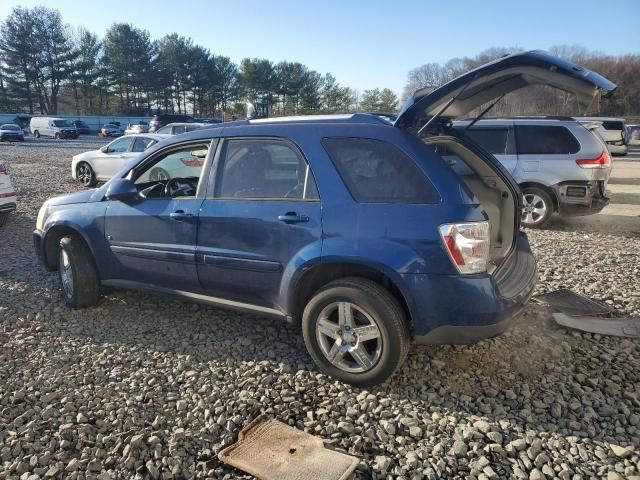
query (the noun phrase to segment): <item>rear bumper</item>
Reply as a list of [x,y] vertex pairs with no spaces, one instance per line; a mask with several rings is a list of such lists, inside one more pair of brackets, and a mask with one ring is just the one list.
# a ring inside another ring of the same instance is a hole
[[597,213],[609,204],[610,200],[605,194],[605,181],[595,181],[565,182],[552,186],[558,200],[558,213],[562,215],[571,216],[580,216],[593,214]]
[[414,278],[414,288],[423,288],[423,294],[410,305],[412,316],[415,342],[419,344],[470,344],[502,334],[511,327],[516,318],[531,296],[537,280],[537,272],[536,261],[531,251],[527,237],[520,232],[515,250],[504,265],[494,275],[454,276],[439,276],[413,275],[413,277],[429,277],[420,279]]

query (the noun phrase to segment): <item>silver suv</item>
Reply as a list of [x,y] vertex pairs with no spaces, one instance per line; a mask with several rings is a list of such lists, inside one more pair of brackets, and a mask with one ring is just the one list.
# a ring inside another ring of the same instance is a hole
[[562,215],[586,215],[599,212],[609,201],[605,194],[606,186],[611,170],[611,157],[603,140],[576,121],[568,117],[548,118],[514,118],[481,120],[469,127],[471,121],[457,121],[452,125],[461,134],[473,140],[495,156],[517,181],[523,192],[523,209],[522,224],[528,227],[542,227],[555,211]]

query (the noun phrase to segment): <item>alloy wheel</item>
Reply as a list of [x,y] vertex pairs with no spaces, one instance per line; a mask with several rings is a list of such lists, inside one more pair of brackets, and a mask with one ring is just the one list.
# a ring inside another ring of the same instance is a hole
[[74,281],[73,272],[70,259],[66,251],[62,247],[60,250],[60,275],[61,281],[65,294],[68,298],[72,298],[74,293]]
[[543,198],[536,194],[532,193],[527,193],[523,195],[522,221],[526,225],[535,225],[543,220],[547,213],[548,207]]
[[77,172],[77,176],[81,183],[85,186],[89,186],[91,183],[92,177],[92,173],[91,169],[88,164],[84,164],[79,167]]
[[361,373],[372,369],[380,358],[382,351],[382,335],[376,321],[360,307],[350,302],[333,302],[321,310],[316,325],[316,338],[323,354],[331,364],[345,371],[355,373]]

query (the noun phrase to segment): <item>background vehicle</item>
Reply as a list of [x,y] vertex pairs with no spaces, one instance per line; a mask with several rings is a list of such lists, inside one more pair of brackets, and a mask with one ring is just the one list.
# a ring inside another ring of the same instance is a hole
[[10,213],[16,209],[17,202],[16,199],[16,193],[11,183],[7,166],[0,158],[0,227],[5,225],[8,219]]
[[198,118],[193,120],[199,123],[209,124],[213,124],[222,123],[222,120],[218,118]]
[[149,132],[152,133],[164,126],[171,123],[181,122],[182,123],[190,123],[195,122],[194,118],[188,115],[174,114],[160,114],[153,116],[149,123]]
[[[611,172],[611,159],[605,146],[583,125],[570,118],[524,118],[480,120],[468,129],[469,121],[454,122],[454,126],[461,134],[477,143],[496,157],[513,176],[522,189],[524,199],[522,223],[528,227],[542,227],[555,211],[563,215],[583,215],[596,213],[607,205],[609,199],[605,197],[606,184]],[[448,160],[455,162],[455,157]]]
[[0,126],[0,141],[24,141],[24,133],[20,126],[15,124],[4,124]]
[[101,136],[106,137],[112,137],[121,136],[125,133],[121,126],[114,123],[109,123],[104,125],[99,132]]
[[72,160],[72,177],[87,187],[94,187],[98,181],[105,181],[109,179],[132,159],[166,137],[157,135],[142,134],[140,135],[128,135],[117,139],[97,150],[82,153],[74,156]]
[[90,129],[88,125],[84,122],[81,120],[76,120],[71,122],[71,124],[75,127],[79,134],[88,134],[90,133]]
[[143,122],[141,121],[142,122],[128,124],[128,125],[124,132],[125,135],[138,134],[147,133],[149,129],[147,122]]
[[[608,95],[617,87],[596,74],[541,52],[529,52],[507,56],[471,71],[437,89],[420,90],[410,97],[394,123],[374,115],[363,114],[234,122],[177,136],[144,153],[100,189],[49,199],[39,211],[33,243],[43,266],[59,271],[66,302],[75,309],[97,304],[100,285],[135,288],[281,318],[301,320],[306,348],[323,372],[357,386],[374,385],[390,377],[405,360],[412,337],[417,343],[470,343],[503,333],[531,295],[536,282],[536,264],[525,233],[520,230],[522,204],[519,186],[495,157],[470,140],[449,131],[450,121],[529,83],[545,83],[577,93],[580,102],[589,104],[596,95]],[[153,179],[152,170],[162,167],[171,178]],[[453,166],[444,159],[452,154],[459,160]]]
[[29,126],[31,133],[37,138],[44,136],[53,137],[57,139],[62,138],[78,138],[78,132],[75,127],[65,119],[53,117],[32,117]]
[[628,153],[627,140],[627,130],[623,119],[618,118],[596,117],[578,117],[575,119],[584,124],[593,123],[594,121],[599,122],[601,126],[598,128],[598,132],[606,143],[607,147],[612,155],[623,156]]
[[632,146],[640,145],[640,125],[627,125],[627,137],[628,145],[634,145]]
[[210,125],[205,123],[172,123],[167,125],[166,125],[155,131],[155,133],[159,134],[170,135],[175,135],[188,132]]

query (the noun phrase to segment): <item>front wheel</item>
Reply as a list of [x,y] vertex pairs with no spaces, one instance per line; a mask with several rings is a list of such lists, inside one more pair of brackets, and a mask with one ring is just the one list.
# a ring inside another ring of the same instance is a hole
[[72,308],[77,309],[93,306],[97,304],[99,297],[99,281],[93,258],[89,249],[79,235],[70,235],[62,238],[59,245],[59,263],[58,268],[60,280],[62,286],[65,303]]
[[311,356],[320,369],[335,379],[360,387],[368,387],[384,382],[402,365],[409,350],[410,338],[407,319],[397,300],[384,288],[369,280],[354,277],[332,281],[316,293],[306,306],[303,315],[302,325],[305,344]]
[[82,185],[88,188],[93,187],[97,184],[97,181],[95,173],[89,164],[85,162],[81,162],[77,168],[76,175],[78,179]]
[[523,189],[523,200],[522,223],[525,227],[532,228],[541,228],[547,223],[553,212],[553,203],[551,198],[548,193],[541,189],[536,187],[527,187]]
[[35,130],[37,131],[34,131],[34,137],[36,138],[40,138],[40,134],[39,131]]

